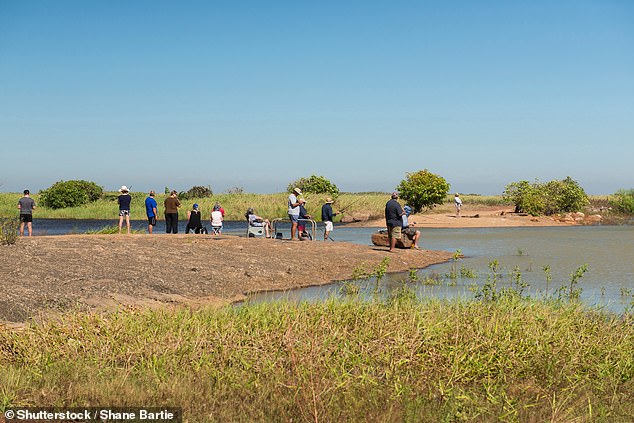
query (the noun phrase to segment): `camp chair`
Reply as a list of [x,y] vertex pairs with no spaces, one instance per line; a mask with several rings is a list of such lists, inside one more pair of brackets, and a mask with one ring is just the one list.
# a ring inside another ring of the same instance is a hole
[[211,226],[212,235],[220,235],[220,230],[221,232],[222,227]]
[[247,237],[265,237],[266,233],[265,228],[264,226],[252,226],[247,217],[247,234],[246,232]]

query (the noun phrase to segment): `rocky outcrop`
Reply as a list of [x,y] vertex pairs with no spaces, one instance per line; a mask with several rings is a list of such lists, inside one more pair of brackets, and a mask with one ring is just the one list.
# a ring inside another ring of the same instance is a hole
[[[388,235],[386,230],[381,230],[381,231],[374,233],[371,238],[374,245],[377,246],[389,247],[389,242]],[[403,233],[401,239],[396,241],[395,248],[408,249],[412,248],[412,241],[409,237],[404,234]]]

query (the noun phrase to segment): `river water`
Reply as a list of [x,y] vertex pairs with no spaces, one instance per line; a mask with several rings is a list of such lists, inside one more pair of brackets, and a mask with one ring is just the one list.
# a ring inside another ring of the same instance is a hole
[[[464,257],[454,263],[446,263],[419,270],[416,275],[419,280],[436,280],[438,284],[421,283],[409,284],[419,296],[474,298],[475,286],[482,286],[492,274],[490,263],[496,259],[500,278],[498,288],[512,285],[511,273],[516,270],[527,285],[525,292],[535,297],[551,296],[558,297],[557,288],[570,285],[572,272],[587,263],[588,269],[575,287],[581,289],[581,298],[584,302],[618,312],[634,306],[634,226],[624,226],[592,226],[521,228],[422,229],[421,247],[430,250],[460,251]],[[118,224],[116,220],[78,220],[34,219],[34,235],[55,235],[86,232]],[[339,291],[343,283],[335,283],[321,287],[311,287],[283,293],[263,293],[253,297],[250,301],[266,301],[283,297],[295,300],[318,300],[334,295],[344,295]],[[375,228],[336,226],[331,236],[334,240],[368,245]],[[381,291],[388,292],[401,287],[411,276],[403,273],[387,275],[380,283]],[[246,222],[225,222],[224,234],[245,235]],[[376,281],[372,279],[359,285],[366,296],[375,291]],[[478,277],[448,277],[452,270],[461,268]],[[133,221],[132,228],[144,230],[147,226],[145,221]],[[154,231],[164,234],[165,224],[160,220]],[[279,230],[288,238],[288,225],[281,225]],[[551,280],[547,281],[546,266],[550,268]],[[181,221],[179,231],[184,232],[185,222]],[[318,224],[318,234],[324,229]],[[399,254],[393,254],[390,258],[395,259]]]

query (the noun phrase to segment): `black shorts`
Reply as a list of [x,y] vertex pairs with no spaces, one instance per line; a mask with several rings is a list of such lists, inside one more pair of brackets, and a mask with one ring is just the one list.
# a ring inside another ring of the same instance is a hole
[[156,217],[154,216],[150,217],[148,217],[148,224],[152,226],[156,226]]
[[28,223],[32,222],[32,214],[20,214],[20,222],[24,223]]

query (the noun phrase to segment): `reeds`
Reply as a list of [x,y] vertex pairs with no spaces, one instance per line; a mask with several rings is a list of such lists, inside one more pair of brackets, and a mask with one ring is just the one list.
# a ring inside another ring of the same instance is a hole
[[108,314],[78,314],[65,316],[58,322],[31,326],[21,331],[0,330],[0,409],[26,405],[85,406],[183,406],[186,421],[632,421],[634,417],[634,327],[629,316],[621,317],[587,310],[575,303],[556,303],[508,298],[492,302],[466,301],[421,301],[405,294],[387,301],[330,300],[320,303],[265,303],[218,309],[121,311]]

